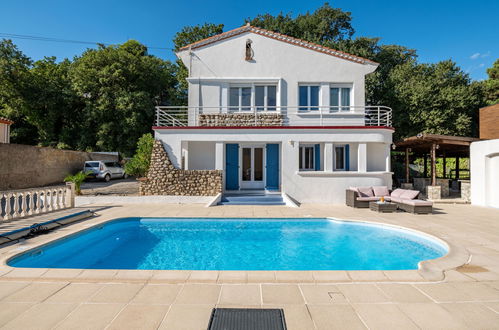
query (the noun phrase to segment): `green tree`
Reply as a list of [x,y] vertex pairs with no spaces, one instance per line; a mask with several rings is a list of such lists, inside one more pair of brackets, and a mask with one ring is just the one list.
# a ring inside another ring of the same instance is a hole
[[125,171],[128,175],[132,175],[140,177],[144,177],[146,175],[150,165],[151,156],[153,147],[154,139],[151,133],[147,133],[140,138],[137,143],[137,148],[135,154],[132,159],[125,164]]
[[[173,41],[175,51],[177,51],[181,48],[187,45],[212,36],[219,34],[223,32],[224,25],[222,24],[205,23],[201,25],[191,26],[187,26],[175,34]],[[175,74],[177,81],[177,88],[176,100],[178,103],[173,105],[187,105],[187,92],[188,84],[186,79],[188,76],[188,70],[181,60],[177,58],[175,69]]]
[[331,46],[343,40],[349,40],[354,33],[354,29],[351,25],[351,13],[340,9],[331,7],[327,2],[312,13],[300,14],[294,18],[289,14],[283,14],[282,12],[276,16],[268,14],[259,15],[254,18],[247,18],[246,22],[254,26],[295,37],[301,39],[327,46]]
[[485,96],[487,104],[491,105],[499,103],[499,58],[494,63],[492,67],[487,69],[487,71],[489,78],[488,80],[484,81]]
[[42,60],[34,62],[33,66],[30,70],[30,92],[26,95],[25,99],[27,103],[24,112],[27,117],[27,121],[37,128],[38,137],[37,138],[39,144],[43,146],[63,146],[66,148],[77,148],[78,144],[78,139],[81,128],[80,123],[84,115],[82,99],[78,97],[72,88],[69,73],[71,65],[70,61],[66,59],[58,63],[55,57],[47,57]]
[[28,122],[26,117],[23,112],[26,105],[25,96],[29,93],[30,85],[30,74],[29,70],[33,62],[17,48],[11,40],[4,39],[0,41],[0,116],[8,117],[14,121],[11,133],[11,140],[13,143],[36,144],[37,140],[37,135],[36,128]]
[[393,110],[394,125],[397,129],[397,137],[403,137],[414,135],[421,132],[448,135],[470,136],[476,134],[476,118],[477,110],[483,103],[483,96],[480,84],[471,82],[469,76],[465,73],[451,60],[447,60],[433,64],[422,64],[412,61],[396,66],[389,74],[389,83],[393,88],[394,97]]
[[135,147],[135,141],[145,133],[149,131],[154,119],[154,107],[167,101],[169,96],[165,93],[168,87],[174,84],[174,69],[171,63],[149,55],[145,46],[136,41],[132,40],[120,45],[106,47],[102,46],[97,49],[89,49],[73,62],[70,72],[72,86],[80,97],[85,101],[84,110],[85,116],[83,120],[79,148],[119,151],[128,155],[132,154]]

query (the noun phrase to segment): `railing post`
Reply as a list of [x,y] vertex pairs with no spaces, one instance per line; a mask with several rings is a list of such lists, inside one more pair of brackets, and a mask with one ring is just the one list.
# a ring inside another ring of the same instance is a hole
[[3,219],[5,220],[9,220],[12,218],[11,211],[11,202],[12,194],[8,193],[7,193],[3,196],[5,196],[5,214]]
[[34,203],[33,205],[34,200],[33,195],[34,195],[33,191],[30,191],[26,194],[29,195],[29,209],[27,213],[29,217],[30,216],[33,215],[33,211]]
[[19,217],[19,198],[18,193],[13,193],[14,201],[14,207],[12,217],[15,218]]
[[66,199],[67,203],[69,203],[68,207],[70,208],[74,208],[75,206],[75,184],[72,182],[67,182],[66,185]]
[[53,190],[53,197],[54,195],[53,202],[53,210],[59,210],[59,188],[58,190],[57,188]]
[[376,126],[381,126],[381,122],[380,119],[381,121],[380,110],[380,106],[377,107],[378,117],[378,125]]
[[156,126],[160,126],[160,110],[157,106],[156,109]]
[[[42,204],[40,195],[41,195],[39,190],[37,190],[36,192],[36,200],[34,197],[34,214],[39,214],[40,212],[40,208]],[[35,194],[35,193],[33,193],[33,197]]]
[[21,199],[20,204],[21,213],[20,211],[20,217],[25,217],[26,215],[26,194],[23,192],[21,192],[20,195]]

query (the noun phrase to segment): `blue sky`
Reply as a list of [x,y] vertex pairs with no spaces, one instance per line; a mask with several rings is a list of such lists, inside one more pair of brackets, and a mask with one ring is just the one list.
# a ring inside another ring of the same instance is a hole
[[[74,1],[60,0],[25,0],[7,1],[0,1],[0,33],[20,34],[108,43],[120,43],[130,39],[136,39],[149,46],[172,48],[171,40],[174,34],[184,26],[209,22],[225,24],[225,30],[240,26],[246,17],[253,17],[261,13],[291,12],[295,14],[314,10],[324,2],[312,0],[304,1],[288,0],[260,1],[225,1],[95,0]],[[417,49],[420,62],[434,62],[451,58],[475,79],[486,79],[486,70],[499,56],[499,26],[498,22],[499,0],[465,1],[461,0],[447,1],[440,0],[396,1],[364,1],[342,0],[329,3],[352,13],[356,36],[382,37],[382,43],[403,45]],[[60,59],[77,55],[90,46],[84,45],[13,39],[23,52],[35,60],[48,56],[56,56]],[[166,59],[175,59],[170,50],[151,49],[150,53]]]

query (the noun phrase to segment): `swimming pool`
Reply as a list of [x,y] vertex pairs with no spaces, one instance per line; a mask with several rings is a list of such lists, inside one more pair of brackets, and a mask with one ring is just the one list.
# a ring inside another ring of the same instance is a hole
[[361,222],[342,221],[325,218],[124,218],[114,220],[20,255],[8,261],[8,265],[16,267],[100,269],[228,270],[392,270],[417,269],[420,261],[437,258],[446,254],[448,249],[443,243],[427,235],[419,234],[413,231],[387,226]]

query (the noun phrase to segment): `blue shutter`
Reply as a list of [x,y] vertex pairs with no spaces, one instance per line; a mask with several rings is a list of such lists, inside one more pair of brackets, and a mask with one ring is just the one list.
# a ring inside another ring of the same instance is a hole
[[226,144],[226,162],[225,166],[226,182],[226,190],[239,190],[239,144]]
[[278,190],[279,188],[279,144],[267,144],[266,149],[266,190]]
[[320,144],[315,144],[314,147],[314,165],[315,171],[320,171]]
[[350,170],[350,161],[349,144],[345,145],[345,170],[348,171]]

